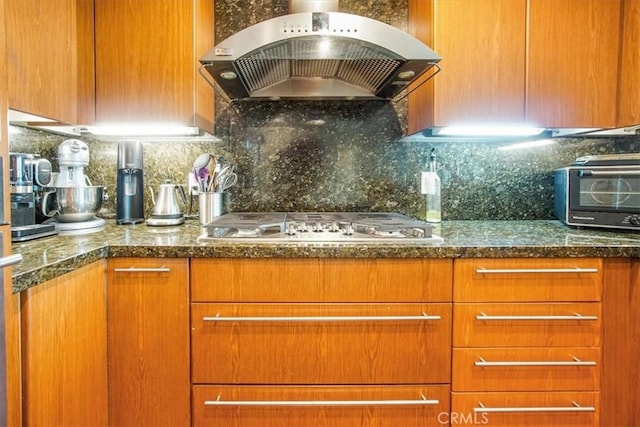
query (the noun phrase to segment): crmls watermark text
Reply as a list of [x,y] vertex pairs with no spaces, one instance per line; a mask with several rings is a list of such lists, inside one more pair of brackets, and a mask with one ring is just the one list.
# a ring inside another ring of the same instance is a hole
[[442,412],[438,414],[438,422],[442,424],[459,425],[487,425],[489,422],[489,418],[487,412],[471,412],[467,413],[453,412],[450,413],[446,412]]

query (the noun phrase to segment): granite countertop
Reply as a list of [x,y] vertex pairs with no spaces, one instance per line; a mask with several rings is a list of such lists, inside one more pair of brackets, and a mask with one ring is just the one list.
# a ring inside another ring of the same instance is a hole
[[14,243],[12,252],[23,254],[23,262],[13,268],[13,291],[18,292],[103,258],[110,257],[283,257],[406,258],[427,257],[436,258],[486,257],[640,257],[640,234],[590,229],[574,229],[554,220],[504,221],[446,221],[436,227],[434,233],[444,238],[444,243],[436,245],[408,244],[383,244],[289,243],[284,244],[264,243],[197,243],[197,237],[203,232],[197,220],[188,219],[184,225],[172,227],[149,227],[144,224],[120,226],[110,219],[101,231],[71,235],[58,235],[21,243]]

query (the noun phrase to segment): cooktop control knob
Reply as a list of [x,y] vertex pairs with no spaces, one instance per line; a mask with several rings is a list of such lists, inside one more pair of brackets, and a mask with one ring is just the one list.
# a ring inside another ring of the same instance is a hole
[[303,223],[299,225],[298,230],[298,231],[303,232],[308,232],[309,230],[309,229],[306,223],[303,222]]
[[314,231],[316,232],[320,232],[324,231],[323,226],[324,225],[320,222],[317,222],[314,227]]
[[350,236],[354,234],[354,230],[352,224],[347,224],[344,228],[344,234],[348,236]]
[[340,228],[337,222],[332,222],[330,226],[329,227],[329,231],[334,233],[340,231]]
[[296,235],[296,228],[295,224],[291,223],[287,225],[286,234],[291,236]]
[[640,216],[636,215],[633,215],[629,217],[629,223],[632,225],[636,226],[640,225]]

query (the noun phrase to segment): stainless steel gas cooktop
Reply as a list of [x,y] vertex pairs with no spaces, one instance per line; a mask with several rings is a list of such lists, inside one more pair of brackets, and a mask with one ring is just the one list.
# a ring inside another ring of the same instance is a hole
[[220,216],[204,226],[204,234],[198,238],[198,242],[216,241],[259,242],[271,243],[278,242],[359,243],[367,242],[386,243],[418,243],[435,244],[444,242],[442,238],[433,234],[433,225],[398,213],[354,212],[311,212],[291,213],[267,212],[263,213],[239,212]]

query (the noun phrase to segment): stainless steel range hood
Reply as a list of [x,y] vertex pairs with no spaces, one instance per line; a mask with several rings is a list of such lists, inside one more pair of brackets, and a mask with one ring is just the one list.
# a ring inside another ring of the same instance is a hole
[[394,27],[375,20],[356,15],[318,9],[317,2],[307,1],[300,2],[315,7],[315,11],[305,11],[274,18],[246,28],[218,44],[201,59],[200,73],[213,85],[212,80],[202,72],[206,70],[224,92],[232,99],[393,99],[414,80],[426,81],[437,72],[440,58],[432,49],[410,35]]

